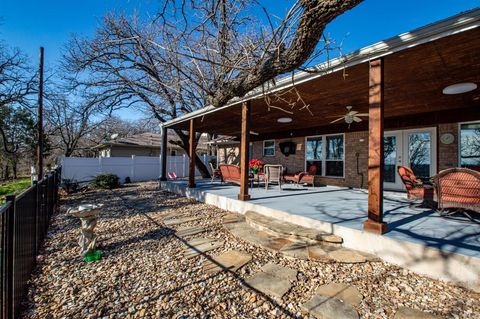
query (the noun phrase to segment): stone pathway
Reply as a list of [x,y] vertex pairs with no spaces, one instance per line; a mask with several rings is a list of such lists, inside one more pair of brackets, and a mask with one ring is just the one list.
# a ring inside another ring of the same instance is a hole
[[[103,258],[95,263],[84,263],[78,255],[78,225],[61,212],[54,215],[52,225],[37,262],[24,311],[19,317],[32,319],[79,318],[303,318],[397,318],[480,318],[480,295],[456,286],[430,279],[381,261],[373,256],[342,248],[340,239],[314,230],[292,227],[293,231],[288,230],[289,225],[274,223],[277,227],[262,224],[249,213],[250,224],[243,215],[230,213],[214,207],[158,190],[156,183],[143,183],[111,191],[96,190],[71,196],[64,207],[87,201],[108,203],[100,215],[97,230]],[[128,202],[119,196],[130,195]]]

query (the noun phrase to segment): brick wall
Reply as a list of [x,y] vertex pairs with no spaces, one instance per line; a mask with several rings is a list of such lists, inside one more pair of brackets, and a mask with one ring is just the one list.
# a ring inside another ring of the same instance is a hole
[[[253,142],[253,154],[252,158],[256,159],[260,159],[266,164],[280,164],[287,168],[288,173],[294,173],[298,171],[305,171],[305,138],[301,137],[287,139],[275,140],[275,156],[263,156],[263,141]],[[279,144],[283,142],[292,142],[296,144],[296,153],[293,155],[286,156],[281,153]]]
[[447,133],[453,134],[455,138],[453,143],[447,145],[440,142],[440,140],[438,142],[438,170],[440,171],[445,169],[459,166],[458,159],[458,123],[451,123],[447,124],[439,124],[438,129],[438,135],[440,139],[441,135]]
[[[315,180],[315,184],[322,184],[342,186],[353,187],[366,187],[367,179],[368,141],[367,137],[368,131],[362,132],[352,132],[345,133],[345,178],[331,178],[318,176]],[[305,170],[305,138],[301,137],[288,139],[275,140],[275,156],[263,156],[263,141],[254,142],[253,149],[253,158],[260,159],[266,164],[280,164],[287,168],[289,173],[293,173]],[[287,157],[280,152],[279,144],[286,141],[290,141],[296,143],[296,153]],[[359,172],[363,174],[363,184],[361,175],[357,174],[357,160],[356,153],[359,153]]]
[[[338,178],[316,177],[316,184],[324,184],[360,188],[358,187],[367,188],[368,178],[368,131],[363,131],[359,132],[345,132],[345,178]],[[267,164],[280,164],[286,167],[289,173],[305,170],[305,137],[285,139],[275,141],[275,156],[263,156],[263,141],[254,142],[253,151],[253,158],[260,159]],[[438,141],[438,161],[437,165],[439,170],[458,166],[458,123],[451,123],[449,124],[440,124],[438,127],[438,137],[445,133],[452,133],[455,138],[453,144],[446,145]],[[297,144],[296,154],[285,157],[280,151],[278,144],[285,141],[291,141]],[[358,155],[358,173],[357,170],[357,153]]]

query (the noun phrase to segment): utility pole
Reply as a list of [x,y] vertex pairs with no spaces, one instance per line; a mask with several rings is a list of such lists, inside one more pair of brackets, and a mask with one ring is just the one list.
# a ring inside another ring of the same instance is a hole
[[40,55],[39,70],[38,105],[38,133],[37,154],[38,168],[37,172],[38,180],[39,182],[43,177],[43,78],[44,56],[44,48],[40,46]]

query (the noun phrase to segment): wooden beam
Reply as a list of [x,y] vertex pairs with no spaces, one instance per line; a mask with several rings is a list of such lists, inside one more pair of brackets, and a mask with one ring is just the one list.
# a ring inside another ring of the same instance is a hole
[[167,179],[167,174],[166,170],[167,166],[167,137],[168,131],[166,127],[162,127],[161,136],[161,175],[160,180],[162,181],[166,181]]
[[195,124],[193,119],[190,120],[189,131],[189,174],[188,187],[190,188],[194,188],[196,187],[195,182],[195,158],[196,160],[195,152],[196,148],[195,141]]
[[240,158],[240,192],[238,196],[239,200],[245,201],[250,199],[250,195],[248,194],[249,174],[249,154],[250,132],[250,121],[251,105],[250,100],[242,104],[241,132]]
[[387,224],[383,222],[383,183],[384,161],[384,153],[383,144],[384,128],[383,124],[384,116],[384,67],[383,58],[381,58],[370,62],[369,81],[369,139],[368,162],[368,218],[364,225],[364,230],[379,234],[384,234],[387,230]]

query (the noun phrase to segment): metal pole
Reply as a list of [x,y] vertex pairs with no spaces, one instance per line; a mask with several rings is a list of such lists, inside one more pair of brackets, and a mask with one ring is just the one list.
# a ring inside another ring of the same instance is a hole
[[44,48],[40,46],[40,54],[39,71],[38,104],[38,134],[37,155],[38,167],[37,171],[38,181],[43,177],[43,77],[44,55]]

